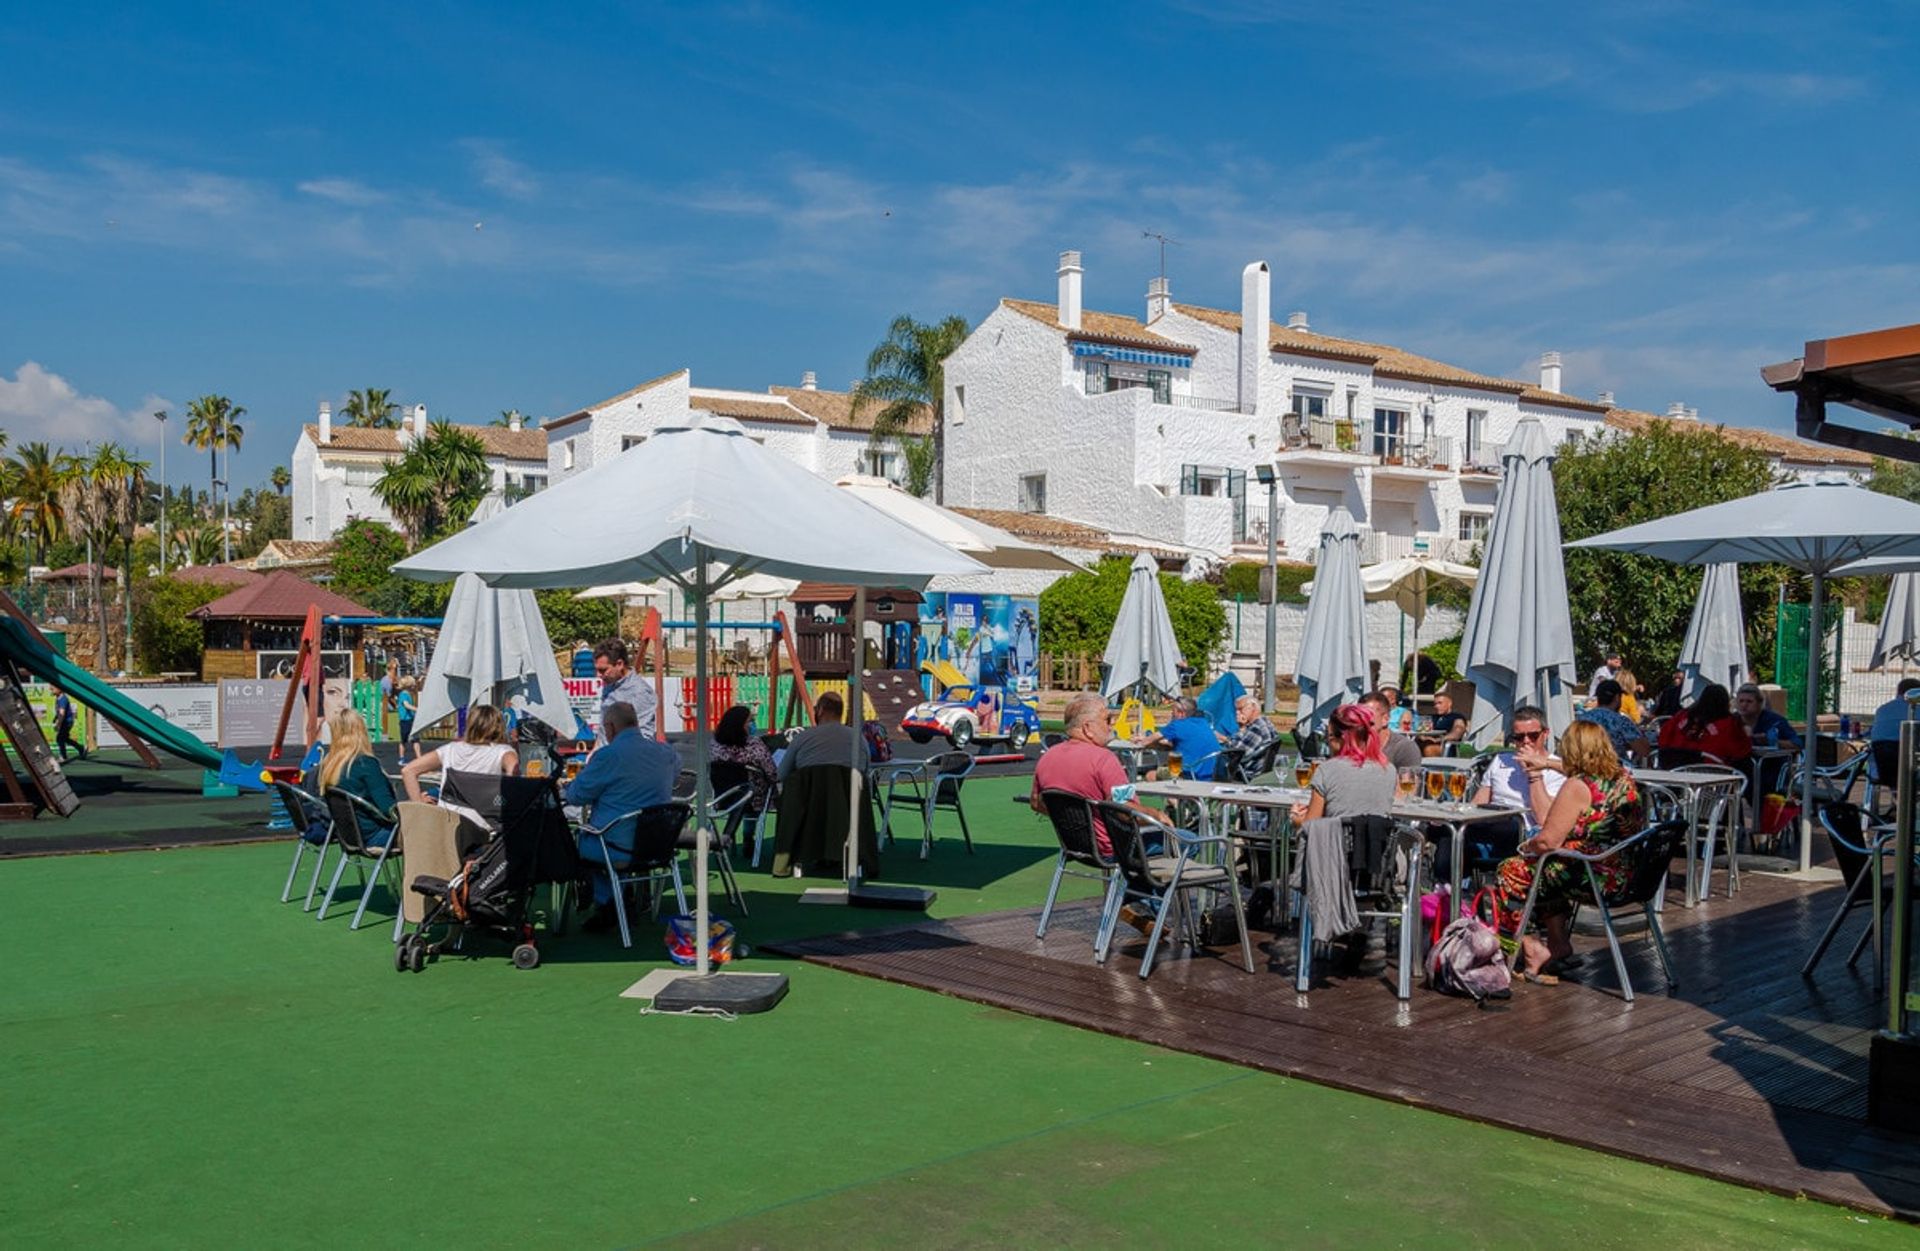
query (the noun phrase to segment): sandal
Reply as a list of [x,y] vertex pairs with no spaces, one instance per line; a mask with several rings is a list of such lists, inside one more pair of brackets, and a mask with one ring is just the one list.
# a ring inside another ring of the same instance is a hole
[[1554,986],[1560,984],[1560,978],[1555,974],[1544,972],[1544,965],[1542,970],[1537,972],[1521,970],[1518,975],[1528,982],[1537,985]]

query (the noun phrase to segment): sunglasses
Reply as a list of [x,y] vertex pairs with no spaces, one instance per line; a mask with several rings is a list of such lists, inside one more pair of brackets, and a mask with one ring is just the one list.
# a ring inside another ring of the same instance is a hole
[[1515,732],[1511,737],[1517,742],[1541,741],[1545,736],[1545,730],[1528,732]]

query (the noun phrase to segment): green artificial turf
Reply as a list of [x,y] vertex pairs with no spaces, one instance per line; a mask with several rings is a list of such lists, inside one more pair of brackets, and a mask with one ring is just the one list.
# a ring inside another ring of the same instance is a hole
[[[792,975],[792,995],[772,1014],[733,1021],[648,1016],[616,993],[659,962],[657,935],[644,927],[633,959],[608,938],[563,937],[538,971],[518,972],[497,954],[444,960],[416,976],[392,972],[385,911],[358,933],[277,902],[289,850],[281,844],[0,861],[0,911],[12,924],[0,1014],[0,1227],[9,1246],[624,1246],[669,1239],[714,1246],[1107,1245],[1139,1238],[1194,1245],[1810,1246],[1916,1245],[1920,1231],[862,978],[786,961],[754,960]],[[967,790],[979,856],[945,836],[926,867],[904,846],[886,857],[890,879],[936,881],[939,915],[1037,902],[1050,869],[1045,827],[1006,802],[1020,782],[982,780]],[[798,906],[797,884],[750,874],[749,942],[904,918]]]

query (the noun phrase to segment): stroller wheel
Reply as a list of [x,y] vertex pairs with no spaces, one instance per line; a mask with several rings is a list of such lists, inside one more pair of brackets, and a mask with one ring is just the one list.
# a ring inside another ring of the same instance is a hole
[[396,972],[405,972],[409,970],[410,964],[410,953],[413,940],[412,935],[404,935],[395,946],[394,963]]
[[409,960],[408,967],[411,972],[418,973],[423,969],[428,957],[428,948],[425,940],[417,935],[412,938],[409,950]]
[[537,947],[530,943],[523,943],[518,945],[513,949],[512,958],[515,967],[521,969],[531,969],[537,967],[540,962],[540,955]]

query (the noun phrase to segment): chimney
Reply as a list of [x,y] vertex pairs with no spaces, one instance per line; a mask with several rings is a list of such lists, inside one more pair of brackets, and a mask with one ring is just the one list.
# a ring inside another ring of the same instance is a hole
[[1557,394],[1562,393],[1562,357],[1558,351],[1547,351],[1541,356],[1540,371],[1540,385],[1543,390]]
[[809,391],[817,390],[817,379],[816,372],[810,370],[803,372],[801,384],[801,389]]
[[1601,391],[1597,397],[1597,402],[1602,405],[1610,408],[1615,406],[1615,394],[1611,391]]
[[516,410],[510,410],[508,425],[508,429],[512,432],[518,432],[522,430],[523,426],[523,422],[521,414]]
[[1082,278],[1081,253],[1077,251],[1063,251],[1060,255],[1058,274],[1058,320],[1060,325],[1070,330],[1080,330],[1082,322]]
[[428,432],[428,424],[427,407],[423,402],[415,405],[412,411],[412,424],[413,434],[416,439],[425,439]]
[[322,400],[319,405],[318,414],[318,442],[323,445],[332,443],[332,416],[330,402]]
[[1163,275],[1150,280],[1146,300],[1147,322],[1151,323],[1170,311],[1171,301],[1169,279]]
[[1696,406],[1687,408],[1687,416],[1689,420],[1697,422],[1699,418],[1699,411]]
[[1689,410],[1683,402],[1676,401],[1671,404],[1666,414],[1668,418],[1683,420],[1689,416]]
[[1288,329],[1302,332],[1311,333],[1311,329],[1307,312],[1303,310],[1297,310],[1290,313],[1286,323]]
[[1239,411],[1250,414],[1257,410],[1262,366],[1269,356],[1271,308],[1270,271],[1266,261],[1249,263],[1243,270],[1238,379]]

